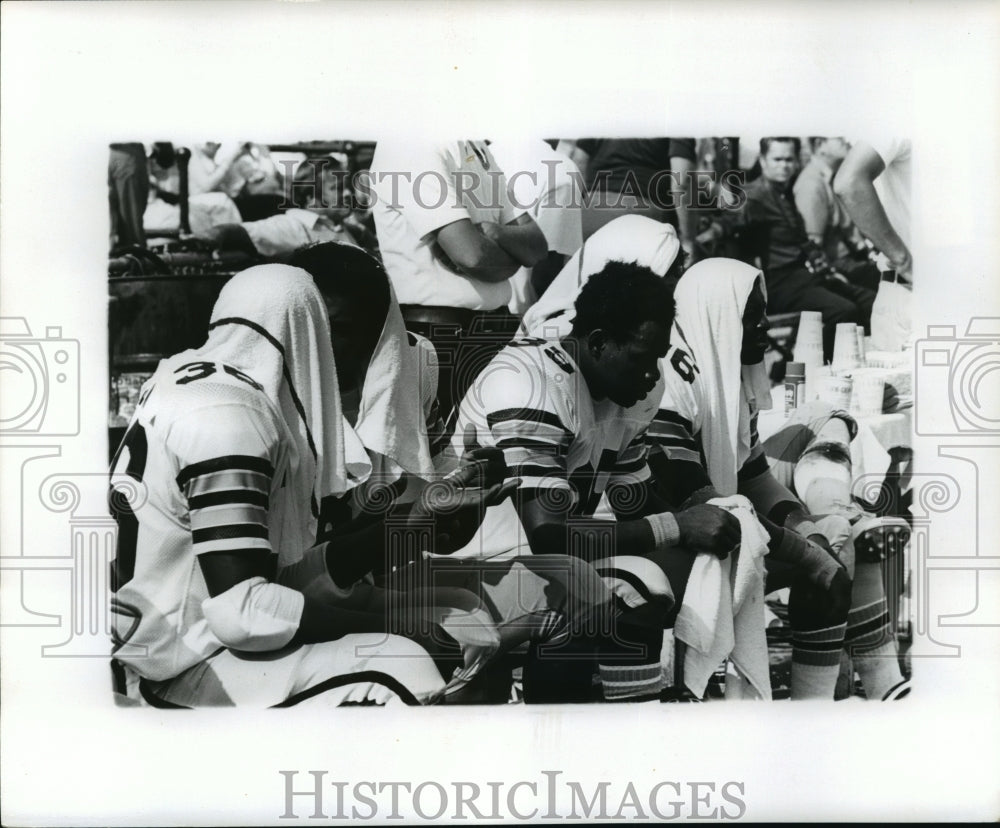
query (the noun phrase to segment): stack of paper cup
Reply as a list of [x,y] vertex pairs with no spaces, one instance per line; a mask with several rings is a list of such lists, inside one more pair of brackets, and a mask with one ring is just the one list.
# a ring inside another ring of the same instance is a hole
[[860,371],[853,378],[851,404],[851,413],[863,417],[880,415],[883,411],[884,391],[884,377],[881,372],[873,371]]
[[819,385],[821,378],[832,376],[832,368],[829,366],[815,365],[806,365],[805,370],[805,378],[804,400],[799,404],[813,402],[819,398]]
[[862,326],[856,324],[855,329],[857,340],[859,363],[863,368],[866,364],[866,351],[864,329]]
[[822,314],[816,311],[803,311],[800,315],[800,319],[796,337],[796,342],[793,352],[793,361],[805,364],[807,368],[811,366],[822,366],[824,362],[823,357],[823,342],[822,335],[823,331]]
[[833,368],[835,373],[849,373],[862,366],[859,350],[859,344],[856,330],[857,326],[853,323],[839,323],[836,327],[833,358]]
[[818,378],[818,399],[837,409],[847,411],[851,406],[852,383],[851,377],[834,375],[825,376]]

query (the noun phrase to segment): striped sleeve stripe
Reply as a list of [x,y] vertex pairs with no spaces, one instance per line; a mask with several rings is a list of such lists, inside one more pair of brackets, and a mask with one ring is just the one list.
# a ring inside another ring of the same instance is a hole
[[633,485],[644,482],[651,478],[651,471],[644,461],[642,465],[638,470],[631,472],[624,472],[620,470],[615,470],[609,477],[607,486],[618,485]]
[[648,432],[666,436],[673,436],[691,438],[692,434],[691,429],[685,427],[679,424],[654,421],[648,426]]
[[274,470],[272,464],[265,458],[242,455],[228,455],[192,464],[181,470],[176,478],[178,486],[182,488],[190,481],[200,476],[216,472],[233,471],[244,471],[273,476]]
[[511,438],[528,438],[559,445],[568,445],[573,436],[564,428],[546,423],[513,420],[509,421],[499,422],[491,427],[491,432],[496,440]]
[[505,461],[509,467],[524,464],[529,464],[540,465],[553,468],[553,469],[565,471],[566,467],[566,459],[563,457],[558,457],[546,455],[524,449],[508,449],[503,452]]
[[194,510],[223,505],[244,504],[261,507],[267,509],[269,505],[269,495],[257,488],[250,489],[242,488],[216,491],[192,496],[188,498],[189,509]]
[[670,442],[679,443],[695,443],[695,437],[689,433],[681,430],[664,430],[651,427],[647,432],[646,438],[647,442],[658,444]]
[[572,496],[571,502],[575,504],[578,500],[577,492],[569,483],[565,478],[550,476],[544,477],[522,476],[519,489],[527,490],[536,489],[561,489],[570,492]]
[[258,561],[263,564],[268,564],[277,560],[277,553],[267,549],[244,547],[233,547],[228,549],[217,552],[209,552],[201,553],[202,557],[218,554],[241,554]]
[[704,466],[700,452],[687,448],[670,447],[667,451],[667,455],[670,460],[693,463]]
[[654,419],[654,423],[668,423],[681,426],[689,433],[693,431],[693,425],[691,421],[685,418],[675,411],[661,408],[657,412]]
[[630,460],[641,456],[645,456],[648,451],[648,446],[645,440],[645,435],[641,435],[625,447],[620,453],[619,460]]
[[526,463],[518,465],[509,466],[511,477],[557,477],[562,479],[566,479],[565,463],[561,466],[547,466],[534,463]]
[[227,470],[203,474],[188,481],[180,488],[189,500],[194,497],[221,491],[245,490],[254,491],[264,494],[270,490],[271,478],[265,474],[241,470]]
[[627,450],[618,457],[615,468],[621,468],[625,466],[631,466],[645,461],[649,453],[647,445],[638,450]]
[[567,446],[561,441],[557,442],[533,437],[531,438],[519,436],[515,437],[505,437],[497,440],[496,445],[500,449],[522,448],[544,453],[550,453],[558,455],[565,455],[567,452]]
[[694,439],[666,438],[650,434],[648,438],[650,445],[659,446],[668,449],[677,448],[686,449],[692,451],[698,451],[699,447],[698,443]]
[[620,460],[611,471],[611,475],[622,474],[632,474],[641,470],[646,464],[646,458],[644,454],[635,459],[626,461]]
[[242,524],[229,524],[192,530],[192,540],[196,545],[213,541],[249,538],[260,538],[265,539],[269,536],[267,527],[256,523],[246,523]]
[[564,432],[568,431],[556,414],[541,409],[529,408],[512,408],[492,412],[487,414],[487,423],[491,429],[500,423],[513,421],[520,422],[530,422],[546,424],[558,428]]
[[256,554],[273,552],[268,538],[250,538],[244,537],[201,542],[194,546],[194,551],[197,556],[214,553],[224,553],[228,555],[239,554],[248,550]]
[[262,526],[267,524],[267,510],[258,506],[241,504],[221,505],[190,511],[191,524],[193,528],[203,529],[226,525],[251,524],[258,524]]

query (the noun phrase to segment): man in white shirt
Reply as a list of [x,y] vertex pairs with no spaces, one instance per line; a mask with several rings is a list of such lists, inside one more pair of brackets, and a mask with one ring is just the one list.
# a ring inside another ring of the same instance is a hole
[[551,148],[546,142],[539,139],[525,140],[504,139],[490,143],[489,148],[506,174],[511,198],[515,206],[527,209],[544,234],[548,248],[547,257],[533,268],[521,268],[511,280],[513,296],[507,308],[520,317],[538,299],[573,254],[582,247],[582,177],[578,168],[568,156]]
[[430,339],[438,351],[440,364],[439,398],[444,412],[449,412],[481,367],[506,343],[517,324],[505,310],[512,297],[510,278],[522,267],[532,267],[545,257],[548,248],[542,231],[526,211],[510,204],[506,178],[484,142],[464,140],[439,143],[414,141],[378,143],[370,172],[373,215],[383,260],[398,298],[408,328]]
[[833,191],[833,179],[850,149],[850,145],[841,137],[815,137],[810,139],[813,150],[812,155],[793,185],[793,193],[796,207],[803,219],[807,235],[824,253],[836,272],[844,276],[850,281],[874,292],[878,289],[879,273],[867,256],[867,252],[853,223]]
[[872,313],[872,337],[878,349],[899,350],[910,339],[911,323],[910,315],[912,258],[910,251],[910,206],[911,144],[908,139],[886,139],[870,143],[856,142],[841,166],[834,181],[834,190],[857,226],[883,254],[882,280]]

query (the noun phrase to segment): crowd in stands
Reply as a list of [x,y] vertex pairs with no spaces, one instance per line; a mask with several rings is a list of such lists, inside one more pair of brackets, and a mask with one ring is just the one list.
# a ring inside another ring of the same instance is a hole
[[[109,168],[112,259],[180,246],[212,256],[241,253],[239,271],[220,289],[203,345],[165,358],[143,386],[111,470],[112,508],[120,529],[113,579],[115,689],[122,702],[170,706],[425,703],[699,701],[715,676],[725,675],[725,698],[771,698],[764,597],[786,589],[793,700],[844,697],[842,671],[856,672],[865,699],[893,700],[909,693],[909,675],[894,634],[883,568],[908,540],[907,524],[853,499],[851,447],[859,426],[849,413],[818,402],[800,407],[780,432],[761,440],[757,415],[771,406],[769,315],[819,311],[828,361],[838,323],[857,323],[882,350],[900,350],[909,344],[909,141],[812,137],[426,141],[404,136],[374,144],[113,144]],[[115,493],[127,477],[146,485],[146,497],[135,509]]]

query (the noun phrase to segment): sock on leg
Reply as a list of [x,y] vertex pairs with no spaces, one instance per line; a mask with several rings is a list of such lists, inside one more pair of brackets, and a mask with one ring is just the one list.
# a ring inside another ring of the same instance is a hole
[[664,630],[623,623],[619,623],[614,641],[605,641],[599,660],[599,669],[605,701],[640,700],[658,698],[666,685],[662,672],[660,658]]
[[818,699],[833,700],[840,671],[841,656],[846,628],[846,623],[820,629],[792,631],[792,661],[790,694],[793,700],[808,699]]
[[855,668],[860,676],[868,699],[879,700],[903,681],[898,660],[898,648],[891,629],[888,608],[884,593],[880,568],[878,564],[857,562],[852,597],[852,608],[848,617],[848,627],[845,644],[854,661]]

